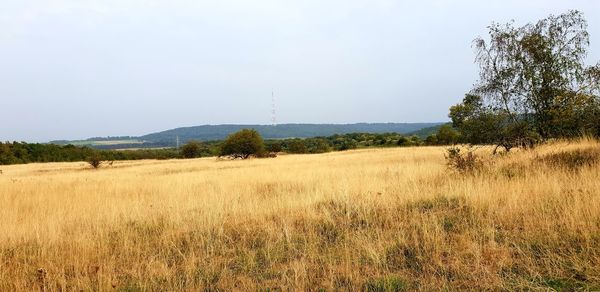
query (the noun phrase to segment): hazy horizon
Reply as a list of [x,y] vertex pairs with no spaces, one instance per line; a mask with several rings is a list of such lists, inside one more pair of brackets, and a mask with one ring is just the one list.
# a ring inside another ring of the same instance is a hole
[[0,4],[0,96],[3,110],[0,116],[0,140],[37,142],[80,139],[103,136],[134,136],[181,127],[211,124],[271,124],[271,90],[275,91],[278,123],[321,123],[338,124],[368,122],[447,122],[448,107],[459,102],[478,77],[471,40],[479,36],[486,37],[488,25],[494,22],[506,23],[513,18],[518,26],[573,9],[581,10],[588,22],[589,41],[588,64],[596,63],[600,58],[600,5],[592,0],[560,1],[507,1],[490,3],[479,1],[447,1],[437,0],[414,2],[374,1],[263,1],[250,3],[241,1],[108,1],[86,0],[25,1],[9,0]]

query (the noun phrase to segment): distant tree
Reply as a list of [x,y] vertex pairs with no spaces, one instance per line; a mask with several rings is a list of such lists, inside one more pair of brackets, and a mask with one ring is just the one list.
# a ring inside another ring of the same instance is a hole
[[282,151],[282,146],[280,142],[272,142],[267,145],[267,151],[274,153],[277,153]]
[[324,139],[320,138],[315,138],[317,139],[313,139],[313,143],[314,142],[311,146],[309,150],[310,153],[325,153],[330,151],[332,149],[331,148],[328,142]]
[[396,144],[399,146],[418,146],[422,144],[422,143],[421,139],[417,136],[415,135],[413,135],[408,137],[404,136],[400,136],[398,139]]
[[184,158],[193,158],[200,157],[204,147],[201,142],[193,140],[191,140],[182,146],[180,150],[181,154]]
[[[480,68],[480,80],[473,92],[482,98],[476,107],[482,112],[475,114],[485,120],[485,126],[500,128],[501,139],[493,139],[511,146],[530,143],[530,133],[534,133],[543,139],[577,135],[593,126],[591,115],[598,112],[600,85],[600,63],[588,68],[584,63],[589,43],[586,21],[580,11],[571,11],[557,16],[550,16],[535,23],[515,28],[512,22],[504,25],[494,23],[489,28],[489,42],[480,37],[474,41],[477,54],[476,60]],[[455,112],[450,114],[460,119],[461,110],[473,114],[469,104],[463,104],[463,108],[454,108]],[[517,141],[507,141],[515,138]]]
[[9,142],[5,143],[5,144],[0,142],[0,165],[5,164],[10,164],[15,163],[16,159],[13,154],[10,146]]
[[460,135],[461,134],[449,125],[442,125],[438,130],[436,134],[436,140],[437,144],[446,145],[450,145],[458,143]]
[[426,145],[437,145],[438,143],[437,136],[436,134],[432,134],[428,136],[427,136],[424,142],[425,142]]
[[265,149],[263,140],[259,133],[255,130],[251,129],[244,129],[231,135],[221,144],[219,156],[231,156],[235,158],[240,158],[245,159],[253,155],[262,155]]
[[397,145],[400,146],[410,146],[410,144],[411,144],[409,139],[408,138],[404,136],[400,136],[397,142]]
[[342,151],[353,149],[355,149],[359,146],[357,146],[357,141],[354,139],[347,139],[349,140],[344,140],[337,144],[336,147],[337,150]]
[[299,139],[295,139],[291,141],[290,141],[287,146],[288,150],[290,153],[299,154],[308,153],[308,149],[306,145],[303,140]]
[[410,139],[412,145],[414,146],[418,146],[422,144],[422,143],[421,139],[417,136],[415,135],[411,135],[409,139]]

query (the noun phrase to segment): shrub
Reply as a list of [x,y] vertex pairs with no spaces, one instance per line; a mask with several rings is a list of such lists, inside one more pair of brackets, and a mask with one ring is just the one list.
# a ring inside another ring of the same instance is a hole
[[101,156],[97,154],[91,155],[93,156],[88,157],[87,161],[90,166],[95,169],[99,168],[102,163],[103,163],[102,160]]
[[479,157],[475,155],[473,149],[469,149],[465,152],[461,153],[461,149],[458,147],[451,147],[447,149],[447,153],[445,156],[447,166],[451,169],[461,174],[468,174],[473,173],[479,170],[483,167],[483,161]]
[[185,158],[193,158],[200,157],[201,155],[203,146],[200,142],[192,140],[187,143],[181,147],[181,155]]
[[397,144],[399,146],[410,146],[410,141],[407,137],[403,136],[402,136],[398,139]]

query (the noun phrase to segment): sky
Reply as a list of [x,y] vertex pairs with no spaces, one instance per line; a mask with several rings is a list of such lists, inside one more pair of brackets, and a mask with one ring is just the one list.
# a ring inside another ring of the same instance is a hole
[[458,103],[477,80],[478,72],[474,60],[473,39],[487,34],[486,27],[493,22],[503,23],[513,20],[520,25],[574,9],[582,11],[588,22],[591,43],[588,55],[588,64],[600,61],[600,2],[595,0],[554,0],[456,1],[322,0],[212,1],[190,0],[0,0],[0,141],[43,142],[58,139],[77,139],[99,136],[139,135],[177,127],[210,124],[271,124],[271,91],[275,93],[276,118],[278,123],[432,122],[446,121],[449,106]]

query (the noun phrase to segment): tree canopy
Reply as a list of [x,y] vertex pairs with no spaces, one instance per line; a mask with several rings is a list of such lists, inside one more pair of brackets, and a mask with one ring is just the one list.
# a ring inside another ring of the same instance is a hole
[[600,65],[586,66],[585,61],[589,44],[589,35],[587,31],[587,22],[580,11],[570,11],[557,16],[550,16],[535,23],[516,28],[513,21],[503,25],[495,23],[489,27],[489,39],[475,38],[476,60],[480,68],[479,80],[471,93],[466,96],[462,103],[451,108],[450,115],[454,126],[460,129],[465,139],[472,143],[485,142],[492,142],[507,148],[534,143],[536,139],[577,136],[584,132],[598,134],[599,95]]
[[220,148],[220,156],[231,156],[235,158],[240,158],[245,159],[253,155],[261,155],[265,150],[264,142],[261,136],[256,130],[252,129],[243,129],[238,132],[231,134],[223,143]]
[[208,150],[201,142],[193,140],[189,141],[181,147],[181,153],[184,158],[194,158],[203,156],[203,153],[207,152]]

